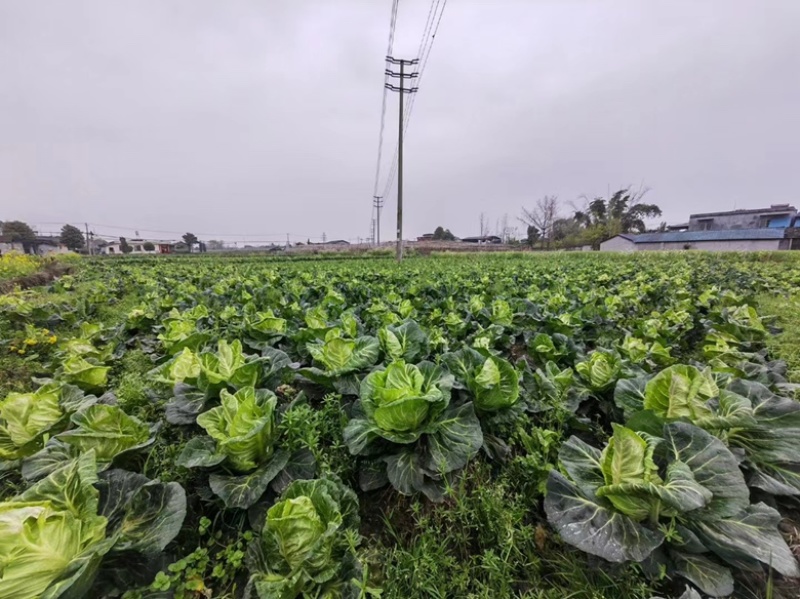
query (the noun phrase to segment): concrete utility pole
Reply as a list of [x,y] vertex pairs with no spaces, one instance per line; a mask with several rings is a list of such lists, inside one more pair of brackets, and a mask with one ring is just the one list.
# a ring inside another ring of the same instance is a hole
[[387,55],[386,60],[391,64],[400,65],[400,72],[396,73],[388,69],[384,72],[387,76],[399,78],[399,87],[386,82],[385,87],[392,91],[399,92],[399,121],[398,144],[398,169],[397,173],[398,181],[397,216],[397,236],[396,259],[401,262],[403,256],[402,237],[403,199],[402,193],[403,187],[403,139],[404,121],[403,117],[404,95],[418,92],[418,87],[404,88],[404,80],[418,78],[419,72],[405,73],[404,69],[405,65],[418,65],[418,59],[410,60],[396,59]]
[[90,238],[89,234],[88,223],[85,223],[86,241],[87,246],[89,255],[93,255],[93,252]]
[[376,232],[376,236],[377,240],[375,244],[380,245],[380,220],[381,210],[383,206],[384,202],[382,196],[374,196],[373,205],[376,209],[376,218],[375,222]]

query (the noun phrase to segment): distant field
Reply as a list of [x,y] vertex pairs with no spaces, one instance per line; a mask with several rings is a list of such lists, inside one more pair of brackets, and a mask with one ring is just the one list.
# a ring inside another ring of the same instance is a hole
[[[785,299],[800,283],[800,258],[795,254],[609,254],[574,252],[417,256],[398,264],[388,257],[326,259],[215,255],[84,260],[73,273],[43,287],[0,295],[0,423],[0,597],[373,598],[579,599],[726,596],[791,596],[798,582],[796,497],[800,496],[800,404],[794,400],[798,356],[790,332],[776,338],[774,325],[796,327],[795,304]],[[0,279],[33,273],[36,263],[2,257]]]

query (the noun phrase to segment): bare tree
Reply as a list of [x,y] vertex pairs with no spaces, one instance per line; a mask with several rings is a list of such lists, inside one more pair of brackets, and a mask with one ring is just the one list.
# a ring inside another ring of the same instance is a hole
[[484,237],[484,236],[488,235],[489,229],[488,220],[485,213],[481,212],[479,218],[480,234],[479,232],[480,237]]
[[557,196],[545,196],[536,202],[535,206],[530,209],[522,208],[522,215],[519,220],[526,225],[536,227],[541,233],[542,242],[547,244],[549,250],[553,236],[553,227],[554,223],[559,217],[559,202]]
[[509,217],[507,213],[504,213],[501,222],[500,235],[504,243],[508,243],[511,236],[512,228],[509,223]]

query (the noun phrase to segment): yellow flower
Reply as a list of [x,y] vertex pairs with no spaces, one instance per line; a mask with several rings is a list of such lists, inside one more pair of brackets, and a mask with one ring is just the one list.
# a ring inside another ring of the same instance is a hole
[[35,345],[39,342],[36,339],[28,338],[24,341],[25,345],[33,346],[31,345]]
[[51,335],[48,340],[50,344],[55,344],[57,340],[57,338],[55,335]]
[[26,353],[24,349],[20,349],[16,352],[20,355],[24,355]]
[[10,348],[9,348],[11,352],[13,352],[17,351],[17,350],[16,346],[12,346],[14,345],[10,346]]

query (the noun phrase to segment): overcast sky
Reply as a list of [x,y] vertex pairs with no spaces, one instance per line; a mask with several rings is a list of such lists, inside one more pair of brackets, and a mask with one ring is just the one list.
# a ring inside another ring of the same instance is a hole
[[[0,0],[0,220],[21,219],[53,232],[64,222],[90,223],[98,233],[169,238],[188,229],[207,239],[269,240],[366,237],[369,233],[391,0]],[[414,237],[441,224],[461,236],[477,234],[481,211],[494,222],[507,213],[511,221],[543,194],[557,194],[569,212],[568,202],[628,185],[649,187],[648,201],[661,205],[667,222],[681,222],[694,212],[800,202],[800,0],[449,0],[416,100],[405,146],[405,237]],[[400,0],[394,56],[415,57],[430,6],[429,0]],[[383,189],[397,134],[397,95],[389,95],[381,185]],[[396,197],[394,186],[381,222],[384,240],[394,237]]]

